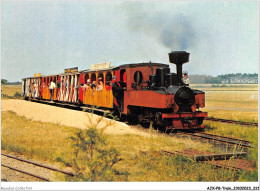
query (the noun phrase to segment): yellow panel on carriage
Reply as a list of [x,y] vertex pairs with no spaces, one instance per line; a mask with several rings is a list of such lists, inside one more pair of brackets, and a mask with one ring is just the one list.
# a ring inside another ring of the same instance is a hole
[[[42,98],[48,100],[50,100],[50,90],[48,86],[44,86],[46,87],[43,87],[43,91]],[[53,96],[52,100],[56,100],[56,95],[57,95],[56,91],[57,93],[57,86],[54,90]]]
[[98,91],[95,89],[88,88],[88,90],[84,91],[83,94],[83,104],[96,106],[109,108],[113,108],[113,99],[112,90],[106,90],[104,87],[102,91]]
[[[97,90],[95,86],[93,89],[90,86],[87,90],[83,91],[83,104],[96,106],[101,107],[109,108],[113,108],[113,99],[112,90],[106,90],[106,79],[104,76],[109,72],[105,71],[107,72],[102,72],[103,76],[103,82],[104,80],[103,89],[98,91]],[[96,75],[96,79],[98,79],[98,72],[96,72],[95,75]],[[113,71],[109,71],[113,76],[114,72]]]
[[[55,85],[56,84],[58,77],[59,76],[47,76],[49,77],[44,77],[43,80],[42,87],[41,92],[42,90],[42,99],[50,100],[50,91],[49,87],[51,80],[54,80],[55,81]],[[54,90],[53,96],[52,100],[56,100],[57,90],[57,86]]]

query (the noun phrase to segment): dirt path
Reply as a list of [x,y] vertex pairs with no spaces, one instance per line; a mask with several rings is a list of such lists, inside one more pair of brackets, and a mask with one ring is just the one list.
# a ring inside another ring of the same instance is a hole
[[[85,129],[89,121],[87,115],[95,122],[100,116],[94,114],[86,113],[88,112],[77,111],[69,109],[38,103],[22,100],[1,100],[1,111],[7,111],[9,110],[15,112],[17,115],[24,116],[29,119],[37,121],[48,122],[69,126],[78,128]],[[121,122],[114,121],[106,118],[103,118],[102,122],[100,123],[98,127],[104,127],[105,124],[112,121],[113,125],[107,128],[105,132],[111,134],[131,134],[146,135],[146,132],[141,132],[136,129],[132,128],[126,124]]]

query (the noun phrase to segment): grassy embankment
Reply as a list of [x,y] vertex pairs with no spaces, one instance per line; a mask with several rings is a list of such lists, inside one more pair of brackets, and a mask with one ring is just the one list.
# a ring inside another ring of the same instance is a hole
[[[242,178],[243,172],[237,173],[230,170],[216,169],[210,165],[193,162],[183,157],[173,157],[167,156],[155,151],[166,150],[183,150],[189,148],[194,148],[204,151],[217,151],[209,144],[196,142],[188,139],[174,138],[170,138],[163,135],[155,135],[152,133],[147,136],[142,136],[126,134],[124,135],[107,135],[109,144],[116,148],[119,152],[120,156],[123,160],[117,163],[114,167],[119,171],[128,172],[128,175],[118,175],[114,181],[235,181]],[[57,157],[61,157],[70,160],[74,156],[69,137],[75,133],[77,129],[60,125],[29,120],[24,117],[18,116],[14,113],[9,111],[7,112],[2,112],[2,128],[1,132],[2,136],[2,149],[11,151],[29,156],[33,158],[47,161],[51,163],[55,163]],[[147,151],[146,155],[139,151]]]
[[[115,168],[120,171],[127,171],[129,175],[118,175],[114,181],[257,181],[257,171],[250,173],[241,171],[237,173],[230,170],[216,169],[210,165],[193,162],[183,157],[173,157],[167,156],[155,151],[166,150],[177,150],[179,151],[190,148],[195,148],[203,151],[218,152],[218,150],[211,145],[190,140],[178,138],[170,138],[163,135],[159,135],[152,133],[147,136],[142,136],[126,134],[124,135],[107,135],[109,144],[115,147],[119,151],[120,156],[123,160],[116,164]],[[1,138],[2,148],[14,152],[24,154],[36,159],[45,160],[51,163],[55,163],[57,157],[61,157],[70,159],[74,156],[69,137],[77,131],[75,128],[68,127],[50,123],[45,123],[29,120],[24,117],[18,116],[12,112],[2,112],[2,121]],[[257,144],[258,136],[257,128],[251,126],[250,128],[237,125],[223,124],[209,121],[205,122],[209,132],[213,133],[241,138],[253,141],[256,147],[250,150],[248,159],[257,161],[257,156],[258,148]],[[251,99],[244,95],[245,99],[239,100],[239,96],[241,96],[241,92],[237,91],[237,95],[218,97],[227,91],[214,92],[214,94],[206,91],[206,106],[217,107],[221,106],[221,101],[226,102],[222,106],[228,108],[234,105],[239,105],[242,101],[241,108],[250,109],[246,102]],[[217,117],[221,114],[228,119],[233,119],[236,115],[240,120],[244,116],[244,112],[229,110],[217,110],[206,108],[212,116]],[[249,111],[247,118],[258,111]],[[257,107],[257,100],[254,100],[252,107]],[[146,155],[139,151],[147,151]],[[58,177],[60,181],[65,180],[61,177]],[[257,121],[257,117],[253,117],[253,120]],[[251,117],[248,121],[252,121]],[[249,94],[253,92],[248,91]]]

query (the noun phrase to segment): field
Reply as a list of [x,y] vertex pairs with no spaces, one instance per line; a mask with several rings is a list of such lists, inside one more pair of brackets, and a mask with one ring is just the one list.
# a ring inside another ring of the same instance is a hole
[[[207,143],[203,143],[189,139],[177,138],[170,138],[151,129],[146,131],[146,136],[128,133],[117,135],[106,134],[107,141],[107,145],[115,148],[118,152],[119,156],[122,160],[113,165],[117,172],[112,181],[184,181],[222,181],[257,181],[258,177],[258,171],[248,172],[242,171],[236,172],[231,170],[217,169],[210,165],[195,162],[183,157],[173,157],[162,154],[160,150],[175,150],[179,151],[191,148],[198,149],[202,151],[220,152],[220,150],[212,145]],[[57,164],[57,158],[60,157],[70,161],[74,156],[71,139],[69,137],[75,135],[78,129],[59,124],[32,120],[11,111],[2,111],[1,126],[1,149],[26,155],[34,159],[45,161],[52,164]],[[254,122],[258,122],[258,90],[257,85],[249,86],[217,87],[197,85],[192,85],[196,88],[206,92],[206,107],[203,111],[208,111],[210,116]],[[246,139],[254,142],[255,148],[251,149],[249,153],[248,160],[255,160],[255,166],[258,166],[258,129],[255,127],[245,127],[237,125],[225,124],[214,122],[204,121],[205,126],[208,127],[207,131],[212,133]],[[20,91],[20,87],[14,87],[2,86],[2,93],[13,95],[16,91]],[[57,175],[54,181],[66,181],[65,177]]]
[[[23,86],[19,85],[5,85],[1,84],[1,99],[10,99],[6,97],[7,96],[14,97],[15,97],[15,94],[20,95],[21,95],[21,87]],[[3,95],[7,95],[5,96]]]
[[235,120],[239,120],[249,122],[258,122],[258,85],[254,85],[252,84],[248,85],[236,84],[224,86],[217,87],[207,84],[195,85],[194,83],[191,87],[205,91],[206,107],[202,110],[208,112],[209,117],[223,118]]

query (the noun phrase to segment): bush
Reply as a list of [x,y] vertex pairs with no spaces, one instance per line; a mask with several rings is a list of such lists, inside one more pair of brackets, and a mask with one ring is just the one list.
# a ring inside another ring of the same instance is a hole
[[72,181],[112,181],[117,171],[113,169],[114,164],[115,164],[120,160],[118,157],[118,152],[115,148],[107,146],[107,139],[103,132],[106,127],[111,125],[111,121],[107,122],[103,128],[99,129],[96,127],[101,124],[102,118],[100,117],[95,124],[91,121],[91,117],[89,117],[90,124],[87,129],[83,130],[79,130],[75,135],[70,137],[73,143],[72,144],[74,151],[74,157],[71,161],[67,161],[59,157],[56,161],[61,162],[67,166],[71,166],[73,170],[75,175],[72,179],[70,176],[67,180]]
[[17,92],[14,94],[15,99],[16,98],[20,98],[21,97],[21,93]]

